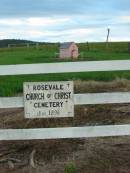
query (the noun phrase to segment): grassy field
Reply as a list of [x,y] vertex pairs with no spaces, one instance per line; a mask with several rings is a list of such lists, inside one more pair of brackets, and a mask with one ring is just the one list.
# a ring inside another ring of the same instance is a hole
[[[125,71],[123,72],[104,72],[74,73],[55,74],[37,75],[32,75],[12,76],[8,76],[0,77],[0,96],[11,96],[16,94],[22,92],[22,86],[23,82],[28,81],[47,81],[68,80],[88,80],[105,81],[109,81],[113,80],[117,78],[125,78],[130,79],[130,73],[129,71]],[[37,49],[35,47],[27,48],[20,48],[0,49],[0,65],[20,64],[24,64],[52,62],[59,62],[61,61],[56,58],[56,53],[58,53],[58,44],[47,44],[49,45],[44,45],[40,47]],[[81,43],[77,46],[79,46],[80,56],[78,60],[78,61],[109,60],[121,60],[130,59],[130,55],[128,52],[128,43],[126,42],[120,42],[116,43],[109,43],[109,46],[106,50],[106,45],[103,43],[89,43],[89,45],[86,43]]]
[[[15,64],[26,64],[35,63],[54,62],[59,61],[56,57],[56,53],[58,53],[58,44],[48,44],[50,45],[46,45],[40,46],[37,50],[35,47],[27,48],[8,48],[0,49],[0,65]],[[78,61],[85,60],[107,60],[126,59],[130,59],[130,55],[128,52],[128,43],[124,42],[122,43],[118,42],[120,43],[109,43],[109,46],[107,50],[104,43],[90,43],[89,46],[89,51],[88,48],[88,44],[86,43],[81,43],[77,46],[79,46],[79,50],[80,54]]]

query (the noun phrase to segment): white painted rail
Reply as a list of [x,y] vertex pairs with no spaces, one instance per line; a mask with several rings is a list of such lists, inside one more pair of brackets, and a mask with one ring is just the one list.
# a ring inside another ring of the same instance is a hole
[[24,107],[23,97],[0,97],[0,108],[19,108]]
[[101,71],[115,71],[130,70],[130,60],[113,60],[111,61],[96,61],[72,62],[54,63],[35,64],[29,64],[11,65],[0,65],[0,76],[7,75],[14,75],[31,74],[38,74],[55,73],[59,73],[78,72],[82,72]]
[[86,138],[99,137],[118,136],[125,136],[130,135],[130,125],[108,125],[110,126],[104,125],[106,126],[97,126],[79,127],[74,127],[56,128],[52,128],[26,129],[4,129],[0,130],[0,140],[28,140],[49,139],[55,139],[74,138]]
[[[119,103],[130,103],[130,92],[114,92],[112,93],[97,93],[81,94],[74,94],[74,104],[77,105],[94,104],[102,104]],[[17,108],[24,107],[23,97],[0,97],[0,108]]]
[[115,92],[109,93],[110,92],[106,93],[96,93],[80,94],[75,94],[74,97],[74,104],[77,105],[93,104],[103,104],[118,103],[130,103],[130,92]]

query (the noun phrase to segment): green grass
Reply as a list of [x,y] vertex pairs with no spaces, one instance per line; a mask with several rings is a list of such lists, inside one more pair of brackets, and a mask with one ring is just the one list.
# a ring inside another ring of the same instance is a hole
[[79,45],[80,51],[84,51],[88,50],[88,46],[89,47],[89,51],[100,51],[115,52],[119,52],[117,53],[121,52],[123,53],[124,51],[124,53],[128,52],[128,42],[110,42],[108,46],[108,48],[106,48],[106,43],[100,42],[102,43],[95,42],[97,43],[88,43],[90,44],[84,43],[80,43]]
[[57,52],[57,49],[55,45],[53,46],[47,46],[41,47],[38,49],[34,48],[36,47],[26,48],[16,48],[4,49],[0,49],[0,65],[9,64],[7,65],[14,64],[24,64],[37,63],[48,62],[52,62],[54,58],[54,62],[55,60],[55,52]]
[[103,52],[98,51],[96,52],[91,51],[87,52],[84,52],[80,54],[82,55],[84,60],[91,60],[89,61],[97,60],[95,61],[102,60],[121,60],[130,59],[130,54],[128,53],[118,53],[120,52],[116,53],[112,52],[113,53],[109,52],[105,52],[101,51]]
[[[110,81],[115,79],[116,78],[125,78],[130,79],[130,72],[128,71],[124,71],[122,72],[99,72],[71,73],[55,74],[35,75],[31,75],[9,76],[0,76],[0,96],[11,96],[22,92],[22,88],[23,82],[32,81],[55,81],[64,80],[62,81],[69,80],[79,80],[77,79],[86,80],[106,81]],[[55,58],[55,53],[58,52],[58,45],[54,44],[56,45],[47,45],[41,46],[38,50],[34,47],[30,48],[18,48],[4,49],[0,49],[0,65],[11,64],[21,64],[40,63],[51,62],[55,62],[59,61],[59,60]],[[110,43],[109,48],[107,50],[104,43],[90,43],[89,46],[89,52],[88,49],[87,44],[79,44],[79,50],[81,54],[78,61],[85,60],[118,60],[130,59],[130,54],[128,54],[127,50],[128,48],[127,43],[123,42],[124,43]]]
[[73,80],[87,80],[104,81],[109,81],[113,80],[117,78],[123,78],[130,79],[130,72],[128,71],[125,71],[121,72],[91,72],[85,73],[87,72],[77,73],[68,73],[54,74],[36,75],[29,75],[11,76],[1,76],[0,79],[0,96],[12,96],[18,93],[24,92],[23,91],[23,82],[46,81],[57,81],[62,80],[60,81]]
[[[56,44],[54,45],[44,45],[37,49],[35,47],[27,48],[20,48],[0,49],[0,65],[9,64],[7,65],[14,64],[25,64],[36,63],[53,62],[60,61],[56,59],[56,53],[58,53],[58,45]],[[110,43],[109,49],[106,50],[105,45],[105,43],[90,43],[89,48],[90,46],[90,50],[88,52],[88,49],[87,44],[79,44],[79,51],[81,55],[80,54],[79,60],[109,60],[126,59],[130,59],[130,55],[128,52],[128,43],[124,42],[122,43]]]

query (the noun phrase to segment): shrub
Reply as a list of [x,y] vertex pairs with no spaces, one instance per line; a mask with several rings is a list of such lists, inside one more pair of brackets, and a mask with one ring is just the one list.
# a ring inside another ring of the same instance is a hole
[[75,173],[76,171],[76,167],[73,163],[69,163],[65,165],[64,172],[67,173]]

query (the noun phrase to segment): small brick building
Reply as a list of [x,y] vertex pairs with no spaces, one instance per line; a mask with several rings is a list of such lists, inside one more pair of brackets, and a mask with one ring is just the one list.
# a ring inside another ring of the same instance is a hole
[[78,46],[73,42],[64,42],[66,43],[62,43],[60,44],[59,57],[64,59],[68,58],[77,59],[79,55],[78,50]]

